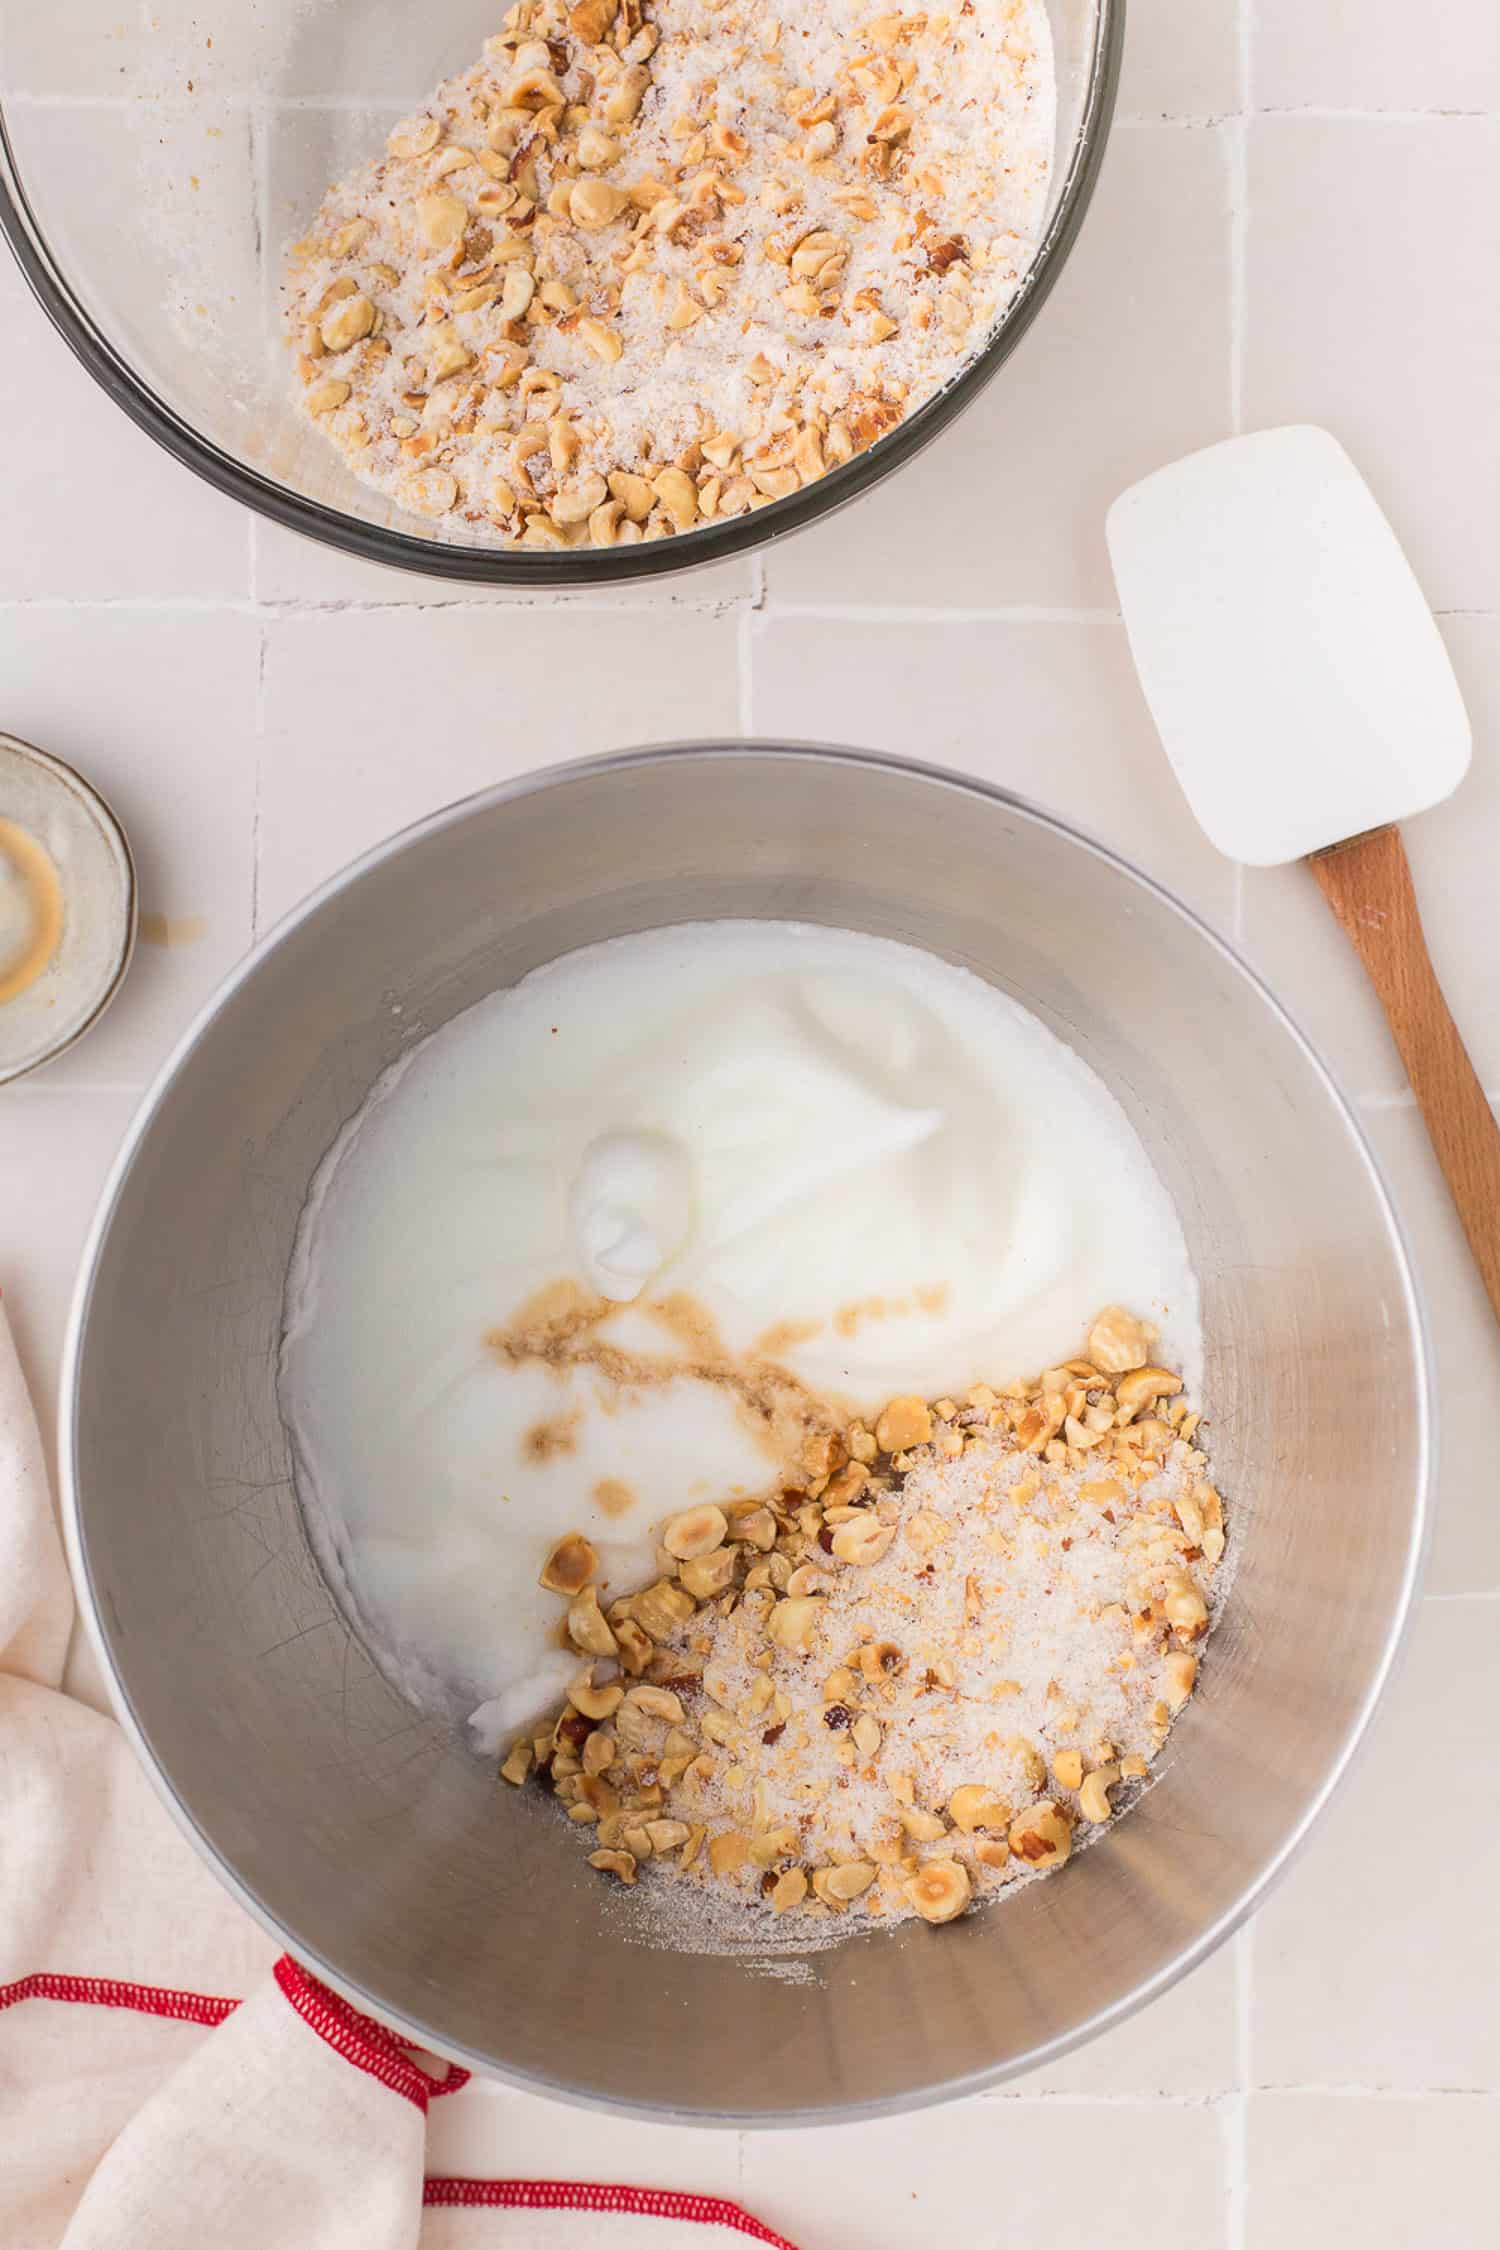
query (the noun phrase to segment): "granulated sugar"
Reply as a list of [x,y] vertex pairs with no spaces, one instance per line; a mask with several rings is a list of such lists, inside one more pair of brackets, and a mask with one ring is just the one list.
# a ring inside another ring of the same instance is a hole
[[591,1844],[600,1871],[655,1892],[650,1920],[688,1945],[743,1952],[766,1945],[766,1909],[802,1942],[825,1944],[852,1926],[919,1915],[939,1923],[1011,1885],[1057,1867],[1129,1801],[1192,1692],[1226,1542],[1223,1511],[1178,1376],[1148,1362],[1150,1330],[1113,1307],[1090,1330],[1090,1358],[1069,1361],[998,1396],[981,1385],[964,1402],[893,1399],[874,1425],[809,1444],[806,1487],[770,1502],[697,1507],[663,1526],[662,1563],[684,1573],[601,1609],[587,1587],[568,1618],[580,1650],[617,1647],[631,1680],[580,1674],[556,1732],[515,1744],[502,1772],[518,1784],[536,1759]]
[[[1190,1445],[1174,1445],[1164,1469],[1128,1495],[1117,1478],[1089,1470],[1054,1473],[992,1437],[954,1461],[930,1460],[907,1476],[896,1541],[883,1559],[863,1570],[830,1570],[818,1630],[818,1662],[779,1652],[767,1671],[765,1626],[742,1607],[718,1626],[702,1680],[708,1700],[741,1715],[769,1682],[791,1699],[791,1715],[764,1728],[750,1755],[720,1768],[699,1794],[699,1819],[752,1833],[792,1829],[802,1859],[883,1866],[863,1910],[889,1918],[909,1911],[897,1862],[910,1851],[902,1818],[913,1819],[921,1843],[964,1842],[944,1815],[960,1788],[982,1785],[1013,1813],[1054,1788],[1057,1752],[1078,1751],[1086,1772],[1135,1756],[1149,1763],[1163,1740],[1171,1645],[1137,1633],[1133,1620],[1165,1590],[1164,1575],[1181,1562],[1185,1543],[1173,1502],[1201,1485],[1206,1464]],[[856,1710],[879,1729],[879,1748],[868,1758],[853,1746]],[[824,1699],[833,1660],[850,1675],[848,1702]],[[1027,1866],[1014,1853],[995,1879],[1012,1882]],[[1002,1838],[1011,1823],[998,1815],[985,1824]]]
[[1045,214],[1055,112],[1050,35],[1041,0],[968,0],[954,13],[875,14],[854,0],[811,0],[796,12],[730,0],[660,0],[648,15],[636,0],[523,0],[480,61],[392,134],[389,151],[331,189],[308,237],[294,249],[286,309],[308,407],[365,479],[468,536],[519,538],[532,545],[608,544],[690,528],[784,496],[861,450],[932,394],[976,349],[1025,278]]

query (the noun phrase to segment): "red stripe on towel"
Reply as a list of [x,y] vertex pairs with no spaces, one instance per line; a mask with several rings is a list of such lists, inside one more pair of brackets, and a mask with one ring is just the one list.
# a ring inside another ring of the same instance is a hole
[[620,2185],[429,2176],[425,2183],[424,2205],[443,2208],[513,2208],[625,2214],[720,2226],[776,2250],[796,2250],[785,2238],[771,2231],[736,2204],[718,2197]]
[[238,2006],[240,2001],[113,1979],[37,1972],[0,1987],[0,2010],[32,1998],[82,2003],[128,2010],[209,2027],[220,2025]]
[[450,2065],[446,2078],[437,2081],[413,2063],[396,2035],[327,1988],[289,1956],[281,1956],[273,1970],[279,1988],[298,2014],[342,2057],[425,2110],[430,2099],[456,2092],[469,2081],[470,2072]]

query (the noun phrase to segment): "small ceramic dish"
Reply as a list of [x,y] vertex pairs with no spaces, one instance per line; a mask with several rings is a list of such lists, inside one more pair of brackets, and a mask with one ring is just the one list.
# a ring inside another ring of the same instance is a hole
[[102,797],[67,764],[14,737],[0,733],[0,1085],[12,1081],[66,1050],[96,1022],[122,984],[133,952],[137,923],[136,879],[130,848],[120,824]]

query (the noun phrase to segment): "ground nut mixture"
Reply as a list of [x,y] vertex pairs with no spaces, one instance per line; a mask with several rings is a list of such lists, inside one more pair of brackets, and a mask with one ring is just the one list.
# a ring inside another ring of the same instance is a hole
[[1043,220],[1055,117],[1050,39],[1043,0],[962,0],[950,11],[875,14],[860,0],[805,0],[797,9],[720,0],[519,0],[478,63],[392,132],[387,153],[330,189],[310,233],[292,252],[285,311],[306,407],[368,482],[457,533],[544,547],[622,544],[737,515],[793,492],[863,449],[931,395],[977,347],[1026,274]]
[[784,1916],[945,1922],[1018,1880],[1062,1866],[1081,1837],[1105,1824],[1142,1779],[1193,1689],[1225,1542],[1224,1517],[1177,1374],[1151,1363],[1152,1331],[1117,1307],[1095,1321],[1083,1356],[999,1394],[981,1386],[961,1401],[896,1398],[874,1424],[810,1436],[801,1483],[767,1499],[694,1507],[662,1527],[658,1582],[601,1609],[590,1541],[573,1532],[548,1555],[541,1582],[568,1602],[566,1631],[582,1662],[565,1710],[553,1727],[513,1745],[501,1771],[511,1784],[542,1776],[585,1834],[592,1866],[626,1884],[660,1876]]

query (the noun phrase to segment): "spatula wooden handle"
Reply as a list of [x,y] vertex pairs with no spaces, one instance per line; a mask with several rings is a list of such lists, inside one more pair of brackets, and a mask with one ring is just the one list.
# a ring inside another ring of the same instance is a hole
[[1379,997],[1496,1316],[1500,1319],[1500,1130],[1450,1012],[1428,954],[1408,861],[1398,829],[1388,825],[1311,856],[1308,864],[1358,954]]

